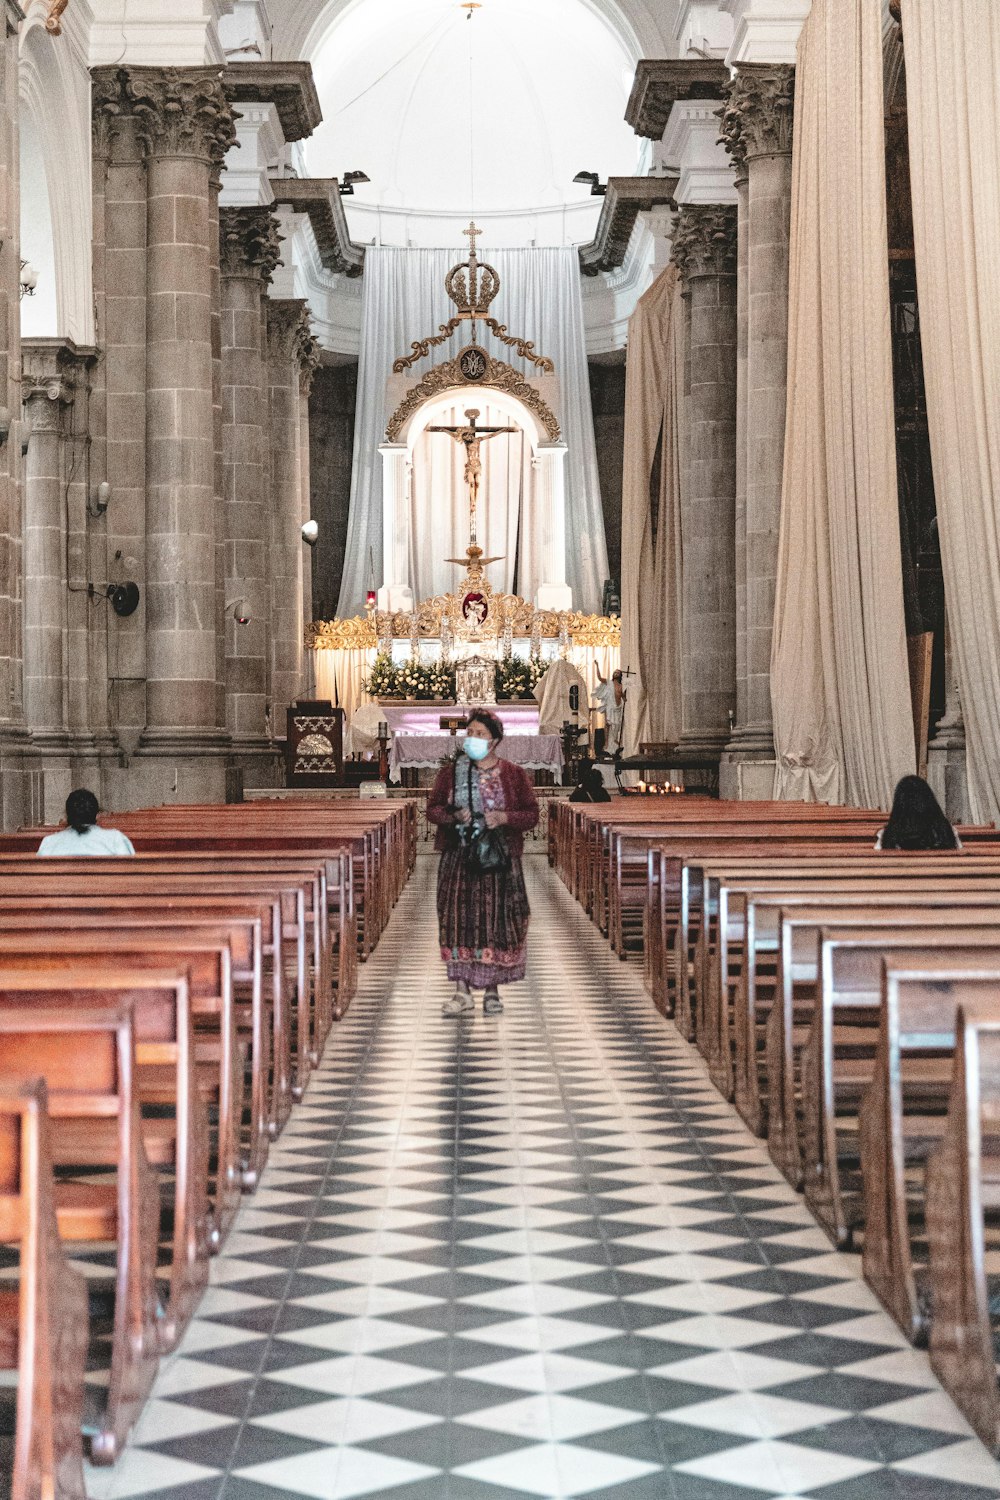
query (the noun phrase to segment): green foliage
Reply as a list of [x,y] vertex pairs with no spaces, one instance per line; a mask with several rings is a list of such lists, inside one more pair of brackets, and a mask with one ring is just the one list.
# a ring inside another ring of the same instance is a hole
[[419,700],[440,699],[453,699],[455,691],[454,667],[448,662],[423,663],[410,661],[396,665],[388,654],[381,653],[377,656],[365,686],[367,692],[372,698],[411,697]]
[[515,657],[497,663],[495,678],[495,690],[497,701],[508,701],[527,700],[533,697],[534,689],[548,667],[549,663],[539,660],[525,660]]

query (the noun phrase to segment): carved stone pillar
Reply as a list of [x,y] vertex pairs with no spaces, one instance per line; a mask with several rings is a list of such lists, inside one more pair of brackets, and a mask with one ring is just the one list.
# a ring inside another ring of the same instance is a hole
[[770,795],[774,759],[770,669],[783,469],[788,347],[789,245],[791,202],[791,160],[794,105],[794,70],[792,66],[742,63],[732,81],[723,113],[723,133],[738,171],[747,177],[746,259],[747,263],[746,466],[745,516],[738,519],[737,552],[743,554],[741,585],[746,599],[745,644],[745,691],[738,696],[735,730],[727,752],[729,793],[752,798]]
[[18,25],[23,16],[19,7],[8,0],[0,0],[0,225],[0,402],[7,429],[0,444],[0,815],[5,828],[15,827],[34,811],[30,764],[25,759],[27,744],[23,707],[23,574],[21,508],[21,364],[19,322],[19,158]]
[[75,783],[96,784],[98,746],[90,725],[89,694],[91,667],[89,656],[86,519],[88,368],[95,354],[58,339],[32,339],[22,343],[24,408],[27,431],[24,484],[24,561],[30,587],[25,590],[24,662],[25,714],[35,753],[41,757],[44,776],[44,813],[47,818],[61,817],[65,799]]
[[226,601],[243,601],[248,624],[237,624],[234,608],[226,610],[225,633],[226,724],[238,755],[267,754],[272,746],[268,728],[271,605],[269,577],[270,527],[270,474],[267,360],[264,345],[263,308],[267,286],[280,254],[276,220],[268,207],[224,208],[221,214],[223,471]]
[[688,401],[688,480],[682,500],[682,535],[684,554],[682,673],[683,730],[680,747],[690,754],[712,756],[721,752],[728,738],[736,691],[735,586],[737,280],[737,210],[735,206],[685,206],[679,211],[671,255],[681,271],[689,301],[690,395]]
[[[310,427],[310,396],[319,359],[319,346],[314,343],[304,348],[300,362],[299,403],[300,505],[300,528],[312,518],[311,490]],[[315,618],[313,606],[313,570],[314,548],[306,546],[303,550],[303,629]]]
[[303,458],[301,450],[301,390],[302,366],[315,358],[315,344],[310,333],[306,303],[298,299],[274,299],[267,302],[268,356],[270,391],[271,619],[271,711],[275,734],[283,733],[285,710],[306,688],[303,676],[304,638],[304,544],[301,535],[303,503]]
[[928,746],[927,778],[943,808],[952,822],[967,822],[971,816],[969,795],[965,729],[950,628],[946,621],[945,640],[945,711]]
[[[216,449],[214,409],[213,310],[212,177],[233,138],[232,115],[216,68],[142,69],[129,71],[129,87],[146,155],[146,434],[147,658],[146,724],[140,750],[153,756],[202,758],[224,751],[217,694]],[[221,778],[206,769],[202,795],[220,795]]]

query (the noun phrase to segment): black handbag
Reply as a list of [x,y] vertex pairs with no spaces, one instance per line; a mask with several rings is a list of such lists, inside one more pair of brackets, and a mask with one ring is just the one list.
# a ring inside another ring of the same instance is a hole
[[[473,815],[469,823],[456,825],[459,842],[464,854],[464,863],[469,873],[476,875],[499,873],[507,870],[510,865],[510,851],[503,828],[489,829],[482,815]],[[471,810],[473,769],[470,761],[468,766],[469,782],[469,806]],[[457,784],[458,767],[456,761],[455,776]]]

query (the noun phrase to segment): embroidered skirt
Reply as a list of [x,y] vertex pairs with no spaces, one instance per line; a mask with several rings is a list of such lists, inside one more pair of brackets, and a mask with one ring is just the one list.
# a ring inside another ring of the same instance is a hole
[[521,861],[513,856],[507,870],[473,875],[467,869],[461,849],[452,849],[442,854],[438,875],[437,906],[442,957],[452,981],[463,980],[475,989],[511,983],[524,979],[526,969],[526,943],[530,914]]

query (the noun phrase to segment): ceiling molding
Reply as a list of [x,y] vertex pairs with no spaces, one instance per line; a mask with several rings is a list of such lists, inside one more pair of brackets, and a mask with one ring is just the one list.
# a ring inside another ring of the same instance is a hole
[[361,277],[364,267],[365,247],[356,244],[351,240],[337,178],[271,178],[271,184],[276,206],[286,206],[309,217],[323,266],[329,272],[346,274],[350,278]]
[[323,120],[322,111],[313,76],[311,63],[290,61],[277,62],[233,61],[228,64],[223,79],[226,94],[231,103],[273,103],[278,113],[285,141],[289,143],[308,138]]
[[639,214],[672,203],[680,179],[675,175],[650,177],[613,177],[609,179],[600,218],[594,240],[579,249],[581,271],[586,277],[617,270],[624,263]]
[[625,116],[636,134],[654,140],[661,140],[674,104],[680,101],[704,99],[721,99],[730,75],[724,60],[693,58],[689,59],[644,59],[639,62]]

